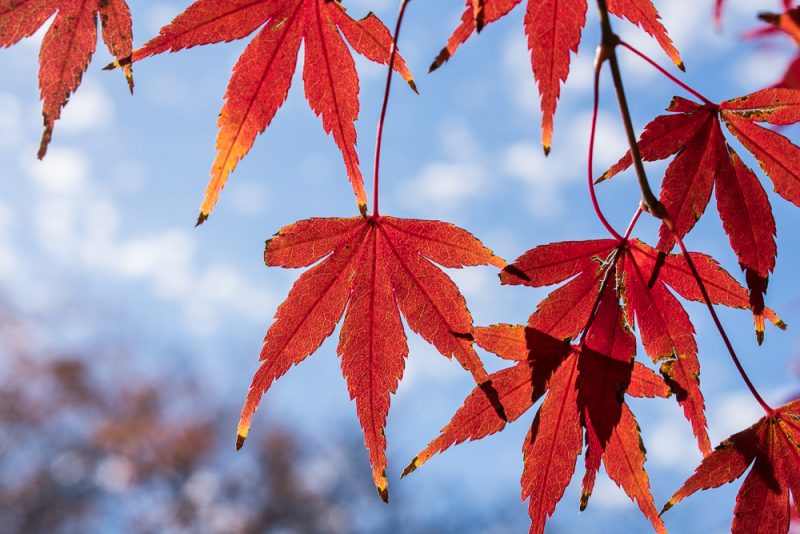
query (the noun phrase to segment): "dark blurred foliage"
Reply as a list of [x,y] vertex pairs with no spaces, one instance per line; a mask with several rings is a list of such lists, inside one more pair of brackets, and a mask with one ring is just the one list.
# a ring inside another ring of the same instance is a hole
[[[199,388],[171,383],[147,381],[126,372],[124,363],[99,351],[87,358],[69,356],[12,354],[6,363],[0,388],[0,529],[4,532],[329,532],[349,532],[350,525],[342,503],[348,496],[337,487],[325,492],[305,485],[301,470],[305,462],[294,435],[275,429],[243,455],[234,455],[227,425],[206,408],[210,404]],[[236,462],[220,461],[227,456]]]
[[[491,507],[492,518],[463,507],[454,495],[443,495],[434,506],[420,508],[419,499],[395,485],[392,506],[381,503],[371,483],[365,450],[355,427],[342,438],[317,437],[327,441],[314,443],[265,421],[262,427],[273,429],[252,435],[243,451],[235,452],[233,440],[238,411],[219,408],[224,402],[206,391],[187,365],[184,377],[166,376],[155,378],[134,369],[135,347],[116,346],[103,342],[82,351],[65,353],[37,346],[37,330],[0,306],[0,533],[300,533],[399,532],[426,533],[507,531],[505,506]],[[182,356],[165,354],[164,359]]]

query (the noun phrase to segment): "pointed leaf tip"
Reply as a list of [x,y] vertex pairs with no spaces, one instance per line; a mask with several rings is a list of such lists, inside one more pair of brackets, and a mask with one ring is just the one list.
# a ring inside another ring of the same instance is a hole
[[429,73],[433,72],[443,65],[447,61],[448,61],[451,55],[449,50],[445,46],[441,51],[435,59],[429,68]]
[[246,435],[244,435],[240,433],[241,434],[237,434],[236,444],[235,447],[238,452],[242,447],[246,439]]
[[384,487],[377,487],[377,491],[381,499],[384,503],[388,504],[389,500],[388,489],[385,485]]
[[413,472],[419,467],[418,462],[418,457],[414,457],[414,458],[411,462],[404,470],[401,475],[401,479]]
[[201,212],[198,217],[196,222],[195,227],[197,227],[201,225],[208,219],[209,215],[208,213]]
[[407,82],[411,89],[418,95],[419,95],[419,91],[416,84],[414,79],[408,79]]

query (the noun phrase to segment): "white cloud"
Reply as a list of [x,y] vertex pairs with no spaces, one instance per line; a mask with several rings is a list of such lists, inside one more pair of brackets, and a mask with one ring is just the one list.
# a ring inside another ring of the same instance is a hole
[[589,505],[598,507],[605,510],[617,510],[632,507],[633,503],[623,490],[612,481],[604,471],[598,473],[594,489],[593,490]]
[[13,210],[7,204],[0,202],[0,279],[9,282],[9,287],[16,287],[16,282],[23,278],[25,274],[23,266],[15,247],[13,237],[16,227]]
[[266,187],[258,182],[244,180],[237,183],[236,186],[231,188],[228,200],[229,204],[237,213],[247,216],[253,216],[264,212],[269,205],[269,195]]
[[183,10],[179,7],[169,3],[157,3],[149,8],[143,18],[148,35],[157,35],[160,29],[170,23],[174,17],[178,15]]
[[429,386],[453,381],[461,379],[466,372],[454,358],[449,359],[441,355],[437,349],[420,338],[404,324],[404,326],[408,340],[409,353],[403,377],[398,388],[398,394],[409,391],[419,386]]
[[503,54],[503,62],[508,80],[505,85],[511,93],[512,98],[521,109],[530,112],[538,111],[538,94],[532,72],[530,54],[525,36],[520,32],[513,32],[506,43]]
[[438,141],[442,152],[449,156],[448,160],[430,162],[424,165],[414,177],[403,183],[398,192],[398,198],[409,207],[419,207],[423,203],[422,209],[441,216],[450,213],[466,201],[481,194],[484,190],[487,172],[481,149],[472,132],[465,126],[458,124],[448,124],[440,129]]
[[649,430],[646,436],[647,460],[653,465],[669,469],[679,468],[683,470],[689,470],[696,466],[702,458],[692,433],[689,422],[682,418],[673,405],[661,410],[657,418],[659,422],[656,426]]
[[709,410],[708,419],[714,422],[709,432],[713,444],[718,443],[733,434],[750,426],[764,415],[763,411],[747,390],[733,393],[720,396],[715,403]]
[[0,92],[0,149],[7,148],[12,148],[17,146],[22,128],[22,106],[19,98],[9,93]]
[[[183,312],[186,326],[197,335],[211,335],[225,320],[233,318],[262,322],[262,311],[274,308],[276,299],[271,292],[248,279],[232,266],[215,261],[199,268],[197,238],[190,230],[173,228],[147,235],[123,236],[120,223],[122,216],[115,200],[103,184],[93,183],[86,155],[77,149],[54,147],[42,163],[29,154],[22,159],[21,166],[33,180],[39,194],[31,213],[16,213],[17,217],[30,220],[40,251],[49,256],[46,266],[48,272],[71,272],[108,276],[130,284],[143,283],[155,298],[175,303]],[[3,254],[4,262],[0,262],[0,276],[6,279],[10,276],[9,270],[19,270],[20,262],[13,254]],[[0,253],[6,243],[4,225],[12,216],[0,207]],[[34,266],[32,279],[46,279]],[[29,271],[34,262],[27,261]]]
[[46,158],[42,161],[32,160],[26,151],[22,157],[22,166],[33,179],[40,191],[45,194],[59,194],[74,193],[85,186],[89,170],[89,163],[84,154],[78,150],[60,147],[51,147]]
[[102,87],[88,78],[81,85],[77,91],[70,97],[69,104],[64,109],[62,117],[58,124],[59,131],[66,133],[78,133],[102,128],[110,124],[114,115],[114,108],[111,99]]
[[758,49],[747,55],[739,61],[731,65],[729,76],[731,82],[740,88],[740,92],[748,92],[758,88],[770,86],[781,80],[791,60],[791,54],[797,50],[787,48],[773,49],[768,48]]
[[[515,143],[505,149],[502,159],[502,169],[508,176],[521,181],[528,187],[527,203],[534,216],[547,218],[558,216],[563,212],[565,206],[562,196],[563,189],[570,184],[586,180],[585,166],[578,163],[588,157],[588,134],[591,122],[591,113],[578,113],[569,117],[569,122],[560,126],[554,141],[554,149],[549,156],[545,157],[540,147],[525,139]],[[614,119],[601,111],[598,121],[595,145],[595,169],[605,169],[625,153],[627,146],[621,131],[610,126],[615,124]]]
[[[361,17],[361,12],[376,11],[383,11],[396,5],[395,0],[351,0],[348,4],[355,12],[354,16]],[[388,21],[386,21],[387,25]]]

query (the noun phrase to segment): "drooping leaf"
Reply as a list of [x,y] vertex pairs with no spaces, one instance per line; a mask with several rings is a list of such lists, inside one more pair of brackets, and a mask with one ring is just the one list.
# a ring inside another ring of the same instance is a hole
[[241,446],[248,433],[252,417],[263,395],[277,379],[316,350],[344,315],[337,351],[350,395],[355,401],[371,462],[374,481],[382,498],[387,499],[385,427],[391,393],[395,392],[402,375],[408,350],[400,315],[404,317],[409,327],[449,358],[454,356],[485,390],[503,395],[505,379],[491,385],[471,342],[472,319],[458,288],[434,263],[449,268],[458,268],[469,265],[506,265],[468,232],[443,222],[382,217],[324,218],[304,220],[284,228],[265,246],[266,265],[292,268],[305,267],[320,261],[299,278],[276,314],[276,320],[267,332],[261,356],[262,364],[254,376],[240,420],[237,445]]
[[[44,126],[44,130],[38,152],[39,159],[44,158],[53,133],[54,126],[70,96],[77,89],[95,51],[97,36],[98,14],[102,25],[102,37],[111,54],[120,59],[130,56],[132,45],[131,16],[125,0],[1,0],[0,5],[0,47],[9,47],[30,36],[55,14],[55,19],[43,38],[39,56],[39,83]],[[126,64],[124,70],[131,92],[133,89],[132,67]]]
[[[174,52],[195,46],[242,39],[261,28],[237,61],[225,95],[225,102],[218,120],[217,155],[211,169],[211,176],[200,211],[198,223],[203,222],[212,211],[230,174],[252,147],[257,135],[267,128],[286,99],[295,70],[300,44],[304,43],[303,79],[306,98],[313,112],[321,118],[324,131],[333,137],[342,154],[347,172],[360,209],[365,213],[366,199],[356,146],[355,122],[359,113],[359,80],[354,61],[345,41],[358,53],[377,63],[388,64],[393,40],[389,30],[372,13],[359,20],[351,18],[337,0],[236,0],[224,2],[213,0],[197,0],[122,64],[167,52]],[[393,67],[415,89],[414,81],[403,59],[398,56]]]
[[[661,252],[633,239],[554,243],[534,248],[501,271],[501,282],[540,287],[564,282],[541,302],[526,326],[501,325],[474,329],[474,339],[483,347],[516,364],[489,376],[489,383],[495,384],[500,411],[482,389],[476,387],[437,438],[415,457],[404,473],[412,472],[436,454],[465,441],[481,439],[502,430],[545,397],[523,445],[522,499],[529,499],[530,532],[541,533],[572,477],[584,437],[586,446],[581,509],[587,507],[600,465],[640,508],[657,532],[667,532],[651,497],[649,479],[644,468],[645,451],[635,417],[623,399],[625,394],[641,397],[666,397],[673,393],[692,426],[702,453],[712,454],[707,434],[704,400],[699,387],[699,363],[693,325],[673,292],[689,300],[703,300],[699,287],[683,257]],[[749,294],[710,257],[693,252],[692,257],[712,303],[747,309]],[[661,368],[661,377],[634,360],[636,344],[631,331],[635,324],[639,327],[646,352]],[[772,311],[765,307],[764,314],[782,326]]]
[[663,279],[659,277],[650,285],[651,280],[656,269],[656,256],[653,249],[636,240],[625,260],[625,293],[628,306],[636,320],[645,349],[654,361],[661,362],[660,371],[684,411],[684,415],[691,424],[701,452],[706,455],[711,448],[707,432],[707,421],[705,415],[705,406],[699,383],[700,367],[697,355],[697,345],[694,338],[695,331],[687,313],[668,289]]
[[[576,458],[581,454],[584,433],[587,444],[585,487],[582,508],[587,504],[594,476],[602,463],[610,477],[638,504],[658,532],[665,532],[649,492],[649,482],[643,467],[644,453],[635,419],[621,397],[626,393],[638,396],[666,396],[669,390],[663,380],[644,366],[631,362],[636,347],[632,336],[622,323],[623,316],[611,285],[606,285],[608,295],[599,309],[591,349],[588,344],[571,345],[528,327],[501,325],[475,329],[475,340],[487,350],[500,350],[497,355],[519,363],[489,376],[508,419],[502,419],[480,388],[475,388],[439,436],[414,458],[404,474],[414,471],[436,454],[464,441],[480,439],[497,432],[529,410],[546,393],[523,445],[524,468],[521,480],[523,499],[529,499],[530,532],[541,533],[574,474]],[[613,321],[616,334],[606,331]],[[613,357],[626,354],[627,362]],[[528,360],[521,360],[523,353],[528,353]]]
[[[553,243],[534,248],[524,254],[500,273],[503,284],[521,284],[539,287],[567,281],[542,300],[527,322],[529,328],[562,340],[575,339],[588,322],[597,301],[602,281],[609,269],[619,285],[628,326],[638,325],[647,354],[661,366],[661,372],[692,426],[701,452],[708,453],[711,448],[708,438],[704,399],[699,386],[700,369],[693,327],[688,315],[671,291],[689,300],[702,301],[702,294],[682,256],[662,253],[637,240],[629,240],[622,244],[612,240]],[[711,258],[702,254],[692,253],[692,257],[713,303],[738,308],[748,308],[751,299],[747,291]],[[764,327],[762,317],[766,316],[781,328],[785,327],[770,308],[764,307],[763,314],[756,316],[757,334],[761,340]],[[593,329],[586,337],[590,343]]]
[[[684,237],[703,214],[714,189],[723,226],[745,275],[750,294],[750,305],[756,317],[758,331],[763,333],[764,296],[777,254],[775,242],[776,227],[767,195],[753,172],[727,143],[720,127],[720,121],[758,161],[765,173],[772,179],[776,192],[800,207],[800,149],[781,134],[757,124],[763,122],[778,125],[794,124],[800,120],[800,99],[796,90],[773,88],[723,102],[718,105],[696,103],[676,96],[668,109],[672,114],[657,117],[646,126],[639,140],[639,148],[645,161],[657,161],[676,155],[667,168],[662,185],[660,199],[670,216],[676,233]],[[665,252],[671,250],[675,242],[673,232],[664,224],[661,229],[658,248]],[[606,179],[631,166],[631,158],[629,153],[600,177]]]
[[785,11],[781,13],[759,13],[759,18],[764,21],[770,23],[775,29],[783,32],[793,39],[795,43],[800,44],[800,7],[792,7],[792,0],[783,0],[783,4]]
[[704,459],[695,472],[673,496],[664,507],[662,513],[687,497],[700,490],[715,488],[739,478],[752,466],[737,496],[731,531],[735,534],[778,534],[788,532],[790,521],[790,495],[797,509],[800,489],[800,440],[800,407],[796,401],[777,409],[773,414],[766,416],[747,429],[732,436],[720,444],[715,451]]
[[[587,0],[528,0],[524,20],[524,27],[531,56],[532,70],[537,83],[541,101],[542,119],[542,142],[546,154],[550,152],[554,117],[562,85],[568,77],[571,53],[577,53],[586,16]],[[482,20],[477,15],[477,0],[466,0],[466,6],[461,18],[461,23],[455,30],[431,66],[432,72],[448,60],[473,33],[507,15],[522,0],[482,0]],[[682,60],[660,21],[660,17],[650,0],[608,0],[608,7],[610,12],[635,24],[654,37],[675,64],[683,68]]]

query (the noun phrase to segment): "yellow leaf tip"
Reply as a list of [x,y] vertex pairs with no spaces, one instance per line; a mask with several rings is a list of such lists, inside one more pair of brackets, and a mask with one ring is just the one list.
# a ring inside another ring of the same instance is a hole
[[505,269],[508,265],[508,263],[502,258],[493,254],[490,260],[489,264],[494,266],[500,269]]

